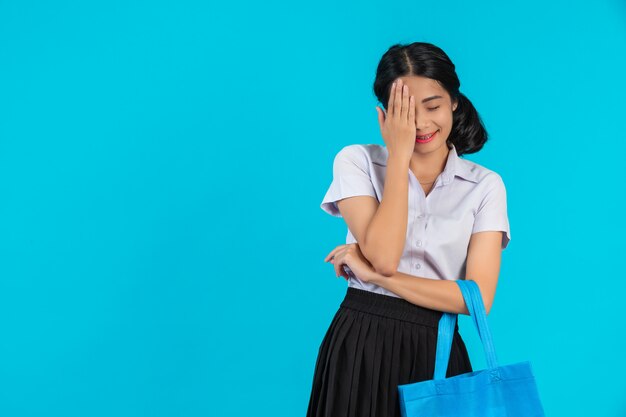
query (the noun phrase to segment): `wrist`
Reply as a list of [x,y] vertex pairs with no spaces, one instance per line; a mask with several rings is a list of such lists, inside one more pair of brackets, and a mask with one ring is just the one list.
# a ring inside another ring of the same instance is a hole
[[380,286],[380,285],[387,277],[379,273],[374,270],[370,270],[368,278],[368,282],[370,282],[376,285]]
[[407,168],[410,164],[411,156],[409,155],[404,154],[400,153],[389,153],[387,161],[388,165],[397,166],[407,166]]

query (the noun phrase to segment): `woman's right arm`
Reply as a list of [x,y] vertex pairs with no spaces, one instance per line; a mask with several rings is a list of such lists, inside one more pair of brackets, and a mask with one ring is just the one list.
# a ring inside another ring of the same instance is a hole
[[380,203],[371,196],[354,197],[338,201],[337,206],[358,243],[361,251],[379,275],[391,276],[396,272],[405,246],[408,217],[408,175],[410,162],[415,144],[415,108],[414,97],[409,95],[408,86],[403,86],[400,79],[397,86],[392,84],[386,116],[377,106],[378,118],[382,135],[387,146],[388,156],[383,196]]
[[360,196],[343,199],[337,202],[337,207],[357,242],[361,251],[379,275],[392,276],[396,271],[405,246],[408,217],[408,179],[409,159],[400,156],[390,155],[387,162],[387,169],[383,194],[380,204],[374,197],[366,196]]
[[381,202],[368,227],[364,237],[365,253],[361,247],[363,255],[367,254],[373,257],[377,266],[376,271],[384,276],[391,276],[396,272],[405,246],[408,218],[408,181],[409,159],[398,156],[389,156],[387,164],[387,170],[383,195]]

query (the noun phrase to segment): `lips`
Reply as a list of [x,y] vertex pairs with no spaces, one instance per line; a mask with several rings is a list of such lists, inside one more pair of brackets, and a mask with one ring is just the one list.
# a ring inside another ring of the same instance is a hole
[[428,135],[422,136],[416,136],[416,142],[421,143],[425,143],[429,142],[435,137],[438,132],[439,131],[436,131],[429,136]]
[[437,132],[435,131],[428,134],[422,135],[416,135],[416,138],[423,139],[425,139],[429,137],[433,134]]

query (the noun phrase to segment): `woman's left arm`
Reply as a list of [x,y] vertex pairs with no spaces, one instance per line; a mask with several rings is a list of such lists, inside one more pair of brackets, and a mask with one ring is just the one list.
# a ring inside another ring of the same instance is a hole
[[[435,310],[458,314],[469,314],[459,287],[454,281],[430,279],[397,272],[391,276],[384,276],[372,271],[367,280],[392,292],[414,304]],[[478,284],[484,302],[486,313],[489,314],[495,295],[501,261],[502,231],[485,231],[472,234],[470,240],[468,251],[466,267],[466,278],[474,281]]]

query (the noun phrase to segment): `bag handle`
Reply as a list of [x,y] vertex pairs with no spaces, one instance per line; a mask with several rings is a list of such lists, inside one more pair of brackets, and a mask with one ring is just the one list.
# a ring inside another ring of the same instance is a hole
[[[457,280],[456,282],[460,288],[470,315],[478,331],[486,355],[488,367],[491,370],[494,377],[499,377],[498,364],[491,333],[488,325],[485,308],[478,284],[472,280]],[[458,315],[444,312],[439,322],[435,367],[434,379],[444,379],[447,371],[455,325]]]
[[498,367],[498,361],[497,360],[491,332],[489,328],[485,309],[482,296],[478,284],[474,281],[471,280],[467,281],[461,281],[461,291],[464,292],[464,297],[470,297],[472,304],[472,309],[470,313],[476,326],[486,354],[488,366],[491,369]]

